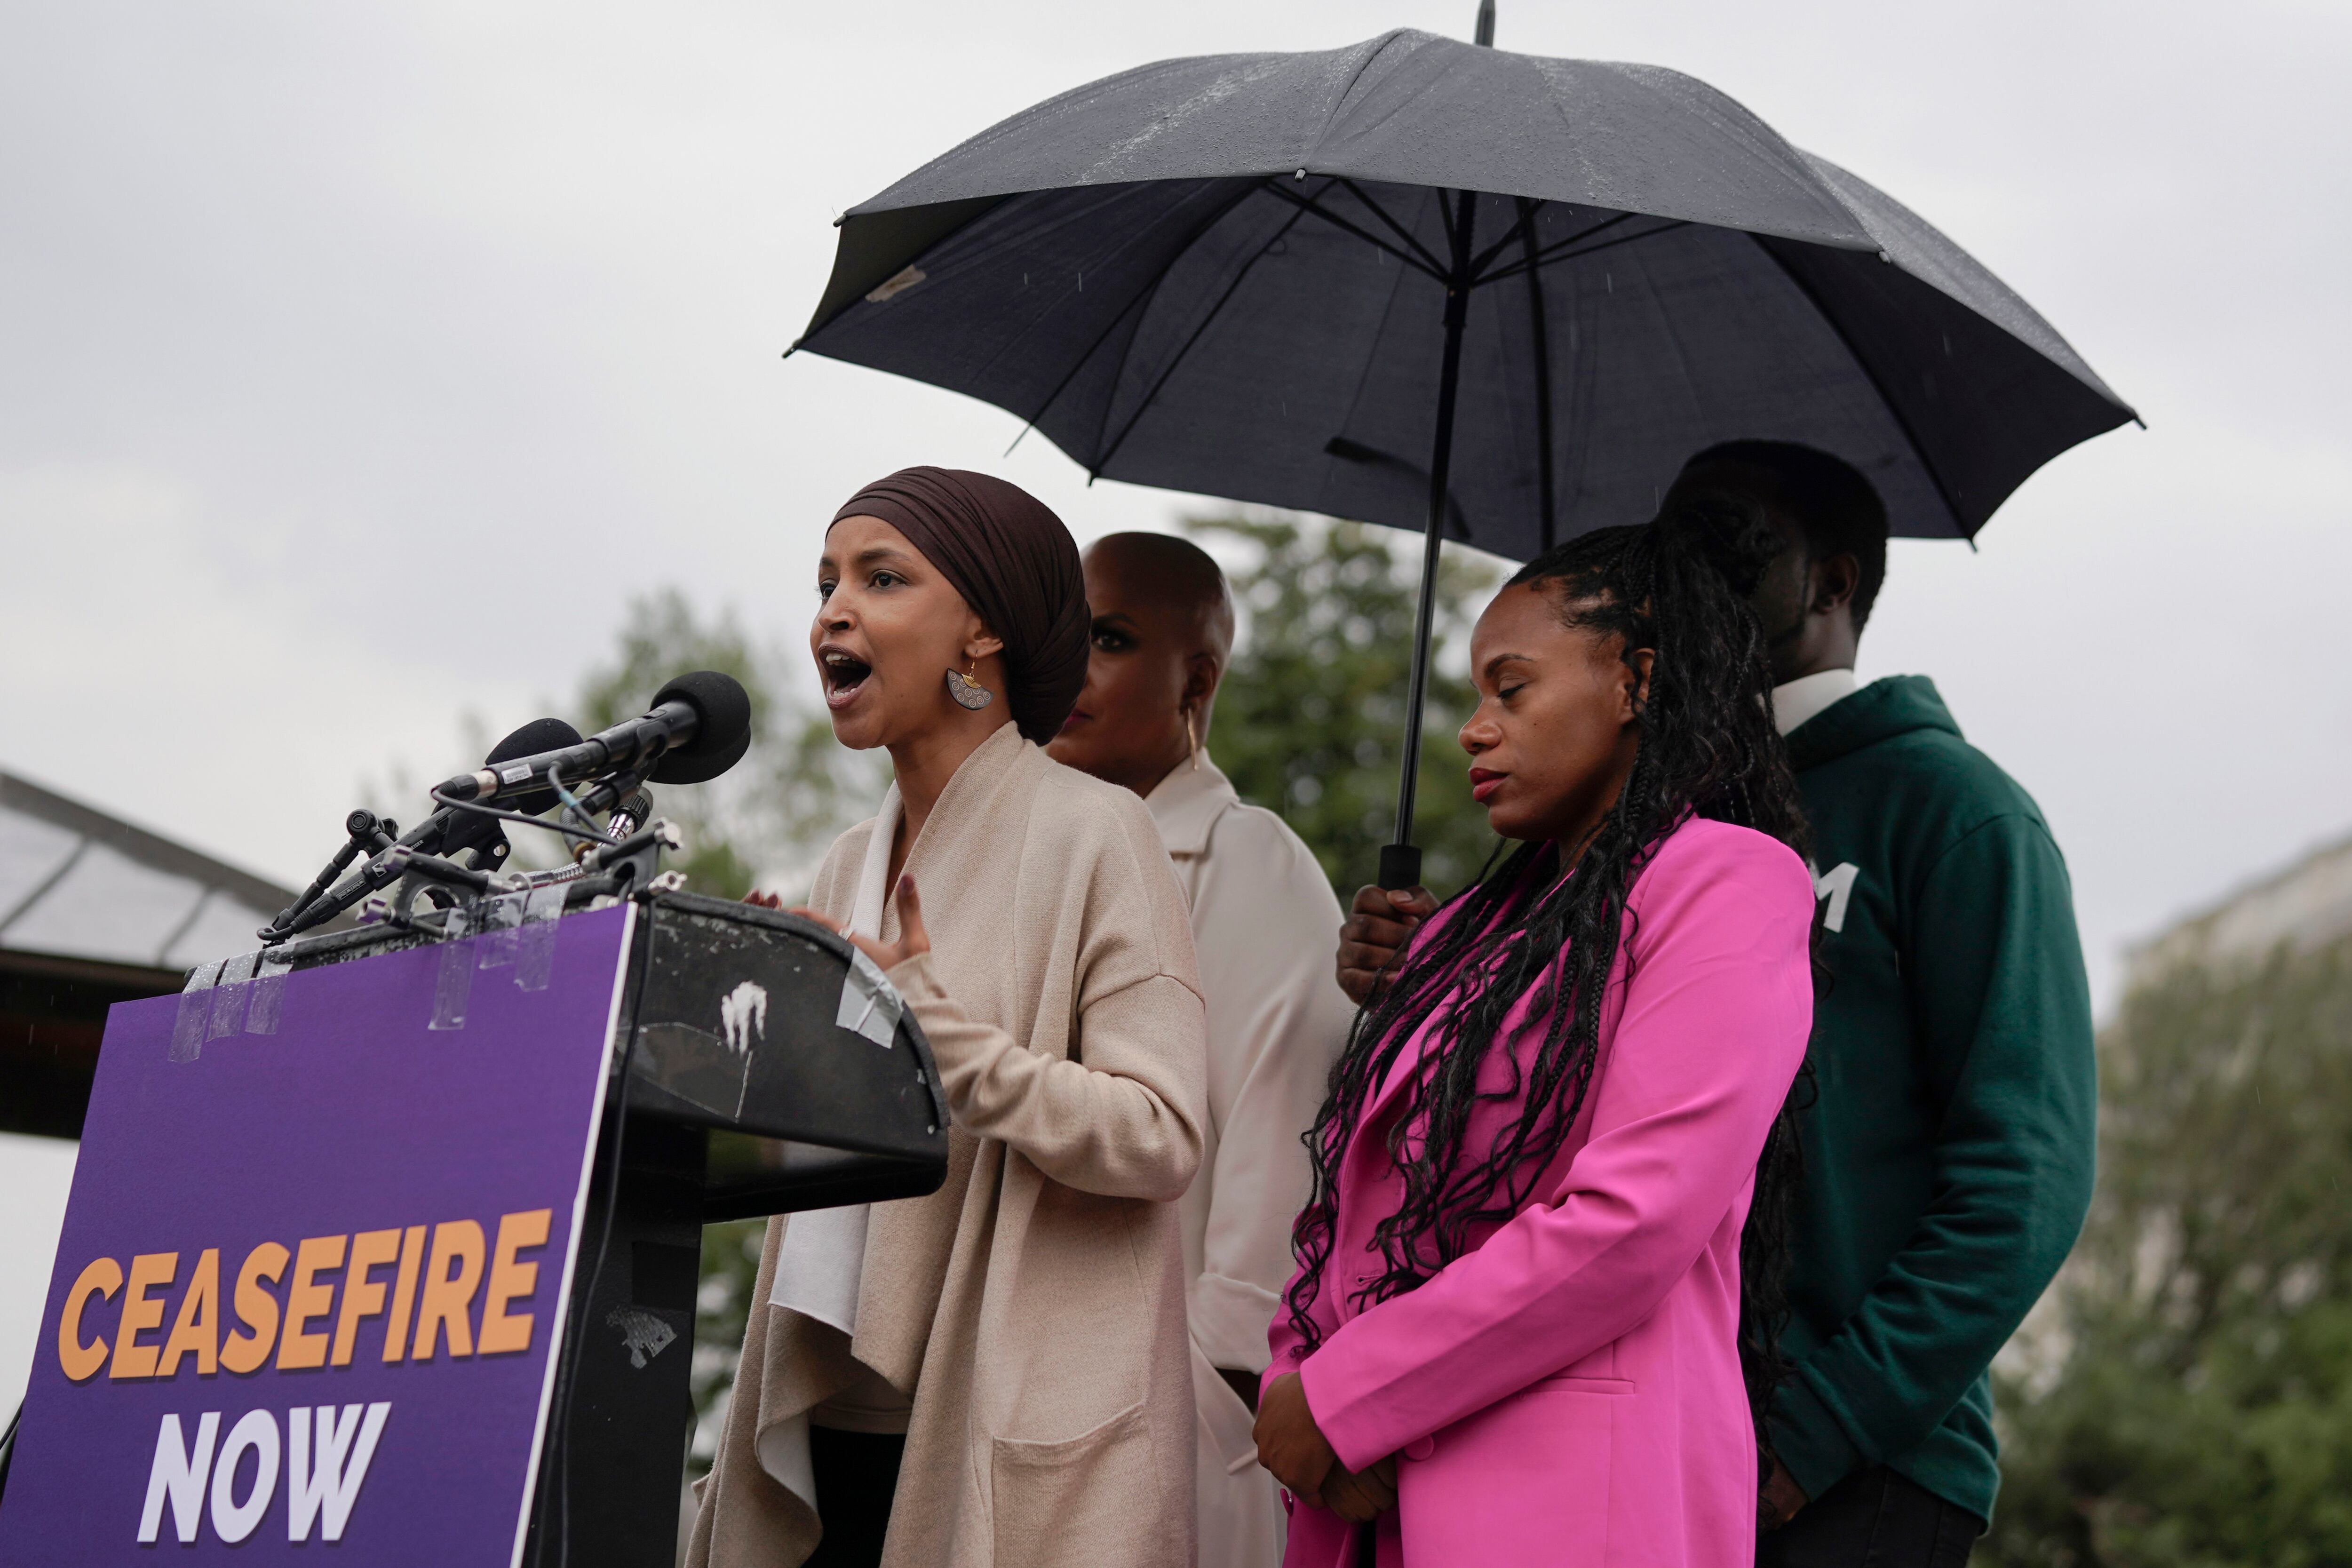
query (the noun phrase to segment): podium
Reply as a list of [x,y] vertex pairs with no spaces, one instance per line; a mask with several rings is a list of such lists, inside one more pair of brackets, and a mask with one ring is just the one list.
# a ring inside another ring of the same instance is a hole
[[[930,1194],[946,1175],[948,1111],[927,1040],[870,965],[843,937],[792,915],[677,891],[641,893],[626,954],[605,1099],[522,1562],[548,1568],[667,1568],[675,1557],[685,1452],[694,1416],[689,1386],[701,1227],[705,1223]],[[371,958],[445,940],[426,915],[408,930],[373,926],[289,943],[278,952],[291,972]],[[572,893],[578,907],[612,902],[582,886]]]

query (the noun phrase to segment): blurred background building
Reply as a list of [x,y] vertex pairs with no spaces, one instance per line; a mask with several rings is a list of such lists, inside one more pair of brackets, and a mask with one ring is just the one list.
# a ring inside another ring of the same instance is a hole
[[254,931],[291,901],[291,891],[14,775],[0,772],[0,1131],[70,1138],[79,1136],[107,1010],[112,1003],[177,991],[187,967],[254,946]]
[[2309,953],[2352,935],[2352,837],[2315,851],[2126,952],[2126,984],[2133,988],[2158,982],[2165,973],[2184,965],[2261,963],[2283,945],[2295,953]]
[[0,772],[0,1422],[14,1409],[25,1385],[73,1167],[75,1148],[94,1076],[107,1010],[114,1003],[176,992],[193,964],[254,947],[256,930],[292,900],[291,891],[91,806]]

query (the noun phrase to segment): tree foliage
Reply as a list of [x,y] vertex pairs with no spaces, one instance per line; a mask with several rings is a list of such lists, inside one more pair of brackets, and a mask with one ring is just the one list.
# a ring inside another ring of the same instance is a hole
[[2059,1283],[2055,1363],[2046,1376],[2003,1379],[2004,1487],[1994,1528],[1979,1559],[2017,1568],[2308,1568],[2352,1563],[2352,1230],[2345,1213],[2352,1175],[2352,942],[2299,954],[2283,950],[2261,965],[2183,964],[2137,986],[2101,1040],[2103,1116],[2100,1184],[2084,1235]]
[[[1278,812],[1313,850],[1344,900],[1376,874],[1379,847],[1392,839],[1419,570],[1392,531],[1348,522],[1328,524],[1276,514],[1244,513],[1188,521],[1194,535],[1241,541],[1253,547],[1254,561],[1230,575],[1243,625],[1241,641],[1214,707],[1210,742],[1218,762],[1243,797]],[[1467,643],[1467,628],[1499,574],[1484,558],[1447,549],[1442,554],[1420,773],[1415,838],[1424,847],[1424,881],[1443,895],[1475,877],[1496,841],[1469,794],[1465,758],[1454,736],[1475,701],[1468,679],[1449,668],[1444,655]]]
[[873,811],[887,781],[887,761],[840,748],[824,716],[778,695],[791,690],[786,653],[749,635],[730,611],[705,617],[674,587],[632,603],[612,657],[585,678],[576,705],[582,729],[589,732],[642,712],[666,680],[693,669],[719,670],[742,682],[751,700],[753,741],[743,761],[716,781],[683,788],[654,787],[657,812],[681,826],[687,853],[674,864],[687,874],[691,891],[738,898],[764,878],[796,896],[823,851],[845,826]]

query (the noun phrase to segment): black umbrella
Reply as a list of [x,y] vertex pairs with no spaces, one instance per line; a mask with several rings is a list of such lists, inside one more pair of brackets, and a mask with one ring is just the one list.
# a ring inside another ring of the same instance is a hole
[[2060,451],[2135,416],[2037,313],[1942,235],[1864,181],[1790,144],[1735,102],[1694,79],[1655,67],[1538,58],[1401,30],[1337,52],[1202,57],[1150,64],[1057,96],[982,133],[846,214],[824,298],[795,347],[961,391],[1019,414],[1096,476],[1424,530],[1426,540],[1396,838],[1381,858],[1384,886],[1418,879],[1411,837],[1436,554],[1445,535],[1517,560],[1591,527],[1646,519],[1685,457],[1711,443],[1747,437],[1800,441],[1846,458],[1876,482],[1898,534],[1969,538],[2026,476]]

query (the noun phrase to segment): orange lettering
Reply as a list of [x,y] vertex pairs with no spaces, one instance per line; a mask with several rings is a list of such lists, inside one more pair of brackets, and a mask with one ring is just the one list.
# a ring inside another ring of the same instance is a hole
[[348,1235],[304,1238],[299,1244],[287,1299],[284,1328],[279,1339],[278,1370],[299,1370],[323,1367],[327,1358],[330,1339],[325,1331],[305,1332],[305,1325],[314,1319],[325,1317],[332,1310],[335,1286],[315,1282],[318,1272],[339,1270],[343,1265]]
[[80,1321],[89,1298],[94,1295],[102,1300],[110,1299],[125,1283],[121,1268],[112,1258],[100,1257],[84,1268],[68,1294],[58,1324],[57,1348],[61,1369],[69,1382],[79,1384],[95,1375],[107,1363],[110,1348],[107,1340],[99,1337],[85,1344],[80,1338]]
[[359,1323],[365,1318],[381,1315],[384,1307],[386,1285],[368,1279],[370,1268],[395,1260],[400,1249],[401,1232],[396,1228],[360,1233],[353,1237],[331,1359],[332,1366],[351,1365]]
[[218,1363],[219,1284],[219,1249],[204,1249],[192,1274],[155,1374],[162,1379],[173,1378],[183,1357],[193,1352],[199,1376],[215,1375]]
[[284,1246],[267,1241],[254,1247],[241,1265],[235,1289],[235,1306],[237,1317],[251,1331],[232,1333],[220,1352],[220,1364],[233,1373],[248,1374],[267,1363],[278,1332],[278,1309],[276,1298],[262,1283],[276,1284],[283,1274],[291,1255]]
[[175,1277],[177,1252],[135,1255],[130,1272],[109,1379],[146,1379],[154,1375],[158,1352],[156,1345],[139,1345],[135,1340],[140,1332],[161,1327],[166,1303],[147,1294],[154,1287],[168,1287]]
[[530,1342],[534,1313],[509,1314],[504,1309],[516,1299],[528,1300],[535,1291],[539,1263],[518,1261],[515,1255],[520,1248],[544,1246],[550,1231],[551,1210],[542,1208],[504,1215],[501,1218],[488,1275],[478,1343],[480,1354],[490,1354],[527,1351]]
[[432,1359],[439,1329],[446,1325],[450,1355],[456,1358],[473,1354],[473,1341],[467,1312],[482,1276],[486,1247],[481,1226],[471,1219],[440,1223],[435,1226],[430,1262],[426,1268],[413,1358],[416,1360]]
[[404,1232],[391,1312],[387,1324],[383,1357],[385,1363],[396,1363],[403,1359],[420,1269],[426,1226],[415,1225]]

